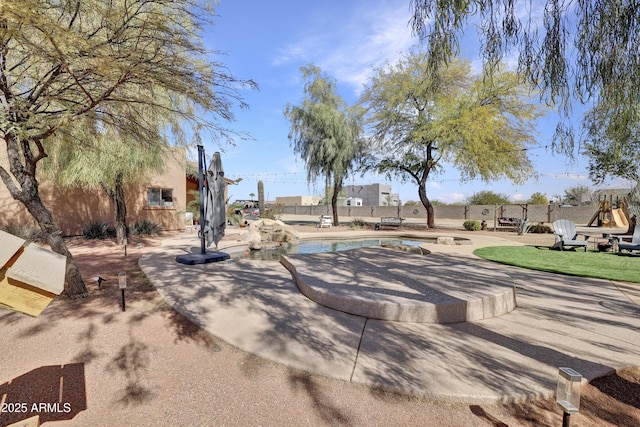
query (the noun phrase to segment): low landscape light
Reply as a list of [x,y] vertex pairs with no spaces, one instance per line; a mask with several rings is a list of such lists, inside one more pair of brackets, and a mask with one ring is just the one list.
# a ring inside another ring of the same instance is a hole
[[563,410],[563,427],[569,427],[570,415],[579,412],[581,388],[581,384],[582,378],[581,374],[570,368],[566,367],[559,368],[558,377],[556,397],[556,402]]

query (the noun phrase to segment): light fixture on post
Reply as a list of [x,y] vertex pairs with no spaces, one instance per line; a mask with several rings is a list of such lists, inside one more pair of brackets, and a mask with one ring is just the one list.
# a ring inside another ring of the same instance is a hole
[[570,415],[579,412],[581,385],[582,378],[581,374],[570,368],[564,367],[559,368],[558,377],[556,397],[556,402],[563,410],[563,427],[569,427],[570,419]]

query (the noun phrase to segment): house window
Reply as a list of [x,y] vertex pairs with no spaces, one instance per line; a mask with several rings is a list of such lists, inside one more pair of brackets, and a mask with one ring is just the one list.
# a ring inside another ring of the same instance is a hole
[[173,189],[155,188],[147,188],[147,196],[148,206],[159,207],[173,207]]

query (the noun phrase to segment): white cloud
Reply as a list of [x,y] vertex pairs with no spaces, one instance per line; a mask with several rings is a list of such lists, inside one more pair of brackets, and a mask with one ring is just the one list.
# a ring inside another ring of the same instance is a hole
[[519,193],[512,195],[512,199],[515,201],[520,201],[524,200],[524,195]]
[[279,170],[289,173],[296,173],[300,172],[304,170],[303,166],[304,166],[303,162],[299,158],[299,157],[295,155],[291,155],[278,161]]
[[541,175],[543,176],[555,179],[563,179],[575,181],[584,181],[588,180],[588,176],[584,174],[570,173],[545,173]]
[[310,23],[304,32],[296,35],[296,40],[279,49],[273,60],[273,65],[281,65],[297,61],[301,65],[312,62],[339,82],[353,86],[355,91],[359,92],[372,73],[372,67],[382,67],[387,61],[393,64],[402,52],[407,52],[417,39],[412,36],[408,23],[410,14],[406,1],[398,0],[391,2],[359,2],[355,7],[345,10],[343,14],[334,16],[330,28],[323,19]]
[[447,203],[454,203],[463,202],[466,198],[466,196],[462,193],[448,193],[446,194],[437,196],[436,199],[442,202]]

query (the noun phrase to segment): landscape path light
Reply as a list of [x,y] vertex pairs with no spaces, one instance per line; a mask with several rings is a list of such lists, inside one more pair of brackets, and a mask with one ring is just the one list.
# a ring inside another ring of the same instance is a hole
[[582,378],[581,374],[570,368],[566,367],[559,368],[558,377],[556,399],[557,404],[563,409],[563,427],[568,427],[570,423],[570,415],[579,412],[581,385]]
[[119,286],[120,291],[121,289],[122,299],[122,311],[125,311],[125,290],[127,286],[127,276],[126,272],[120,272],[119,274],[118,272]]

